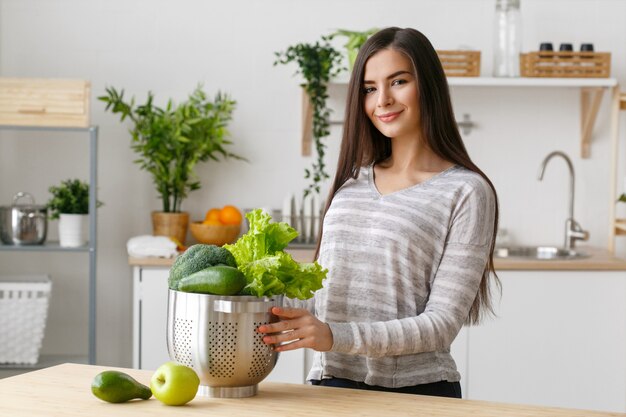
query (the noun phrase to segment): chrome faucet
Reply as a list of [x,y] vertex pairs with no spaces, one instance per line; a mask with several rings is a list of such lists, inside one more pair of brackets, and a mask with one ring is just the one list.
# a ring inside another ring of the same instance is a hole
[[563,158],[567,164],[570,176],[570,193],[569,216],[566,221],[564,248],[571,249],[575,247],[576,240],[587,240],[589,237],[589,233],[581,228],[581,226],[574,220],[574,201],[575,181],[575,177],[573,165],[569,157],[564,152],[558,151],[553,151],[547,155],[541,163],[538,179],[540,181],[542,180],[547,165],[552,157],[559,156]]

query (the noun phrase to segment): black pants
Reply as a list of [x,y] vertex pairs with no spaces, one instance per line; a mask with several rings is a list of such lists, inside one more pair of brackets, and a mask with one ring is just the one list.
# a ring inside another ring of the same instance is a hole
[[322,379],[309,381],[314,385],[333,387],[348,388],[367,390],[412,394],[434,396],[456,398],[461,398],[461,387],[459,382],[438,381],[438,382],[398,388],[390,388],[379,386],[369,385],[362,382],[339,378]]

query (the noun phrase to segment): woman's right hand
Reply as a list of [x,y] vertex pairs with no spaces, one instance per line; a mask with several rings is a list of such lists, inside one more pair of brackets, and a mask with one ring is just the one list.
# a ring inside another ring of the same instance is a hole
[[282,320],[277,322],[260,326],[257,331],[264,334],[263,342],[267,344],[271,344],[275,345],[274,350],[279,352],[292,350],[302,348],[310,348],[317,351],[328,351],[332,348],[333,342],[333,336],[329,326],[318,319],[306,309],[273,307],[271,312]]

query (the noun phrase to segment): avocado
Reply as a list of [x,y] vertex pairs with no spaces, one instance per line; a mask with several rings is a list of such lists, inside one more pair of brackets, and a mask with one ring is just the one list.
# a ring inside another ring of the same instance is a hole
[[243,273],[236,268],[224,265],[219,265],[206,268],[202,270],[183,278],[179,283],[178,287],[179,291],[197,293],[221,295],[236,295],[247,285],[247,281]]
[[203,244],[197,244],[190,247],[181,255],[176,259],[170,270],[168,281],[169,288],[177,291],[180,280],[187,276],[211,266],[215,266],[221,264],[236,268],[237,264],[234,257],[230,251],[220,246]]
[[99,373],[93,380],[91,387],[92,393],[101,400],[113,403],[119,403],[128,401],[136,398],[149,399],[152,395],[151,389],[137,381],[127,374],[122,372],[110,370]]

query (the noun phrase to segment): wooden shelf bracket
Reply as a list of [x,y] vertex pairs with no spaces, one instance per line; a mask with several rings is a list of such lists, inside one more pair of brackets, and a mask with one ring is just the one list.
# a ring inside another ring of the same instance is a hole
[[619,235],[626,235],[626,219],[617,218],[616,212],[617,198],[617,190],[618,182],[617,178],[618,172],[619,132],[619,124],[620,110],[626,110],[626,93],[622,93],[618,84],[611,89],[611,145],[612,149],[611,156],[611,173],[609,211],[609,227],[610,225],[608,248],[609,252],[613,254],[615,251],[615,237]]
[[590,158],[591,138],[593,129],[604,91],[604,88],[592,87],[594,88],[586,87],[581,88],[581,158]]
[[618,235],[626,235],[626,219],[616,219],[615,222],[615,234]]
[[312,133],[313,121],[313,107],[310,100],[309,96],[304,88],[302,88],[302,127],[301,152],[302,156],[310,156],[312,152],[312,139],[313,131]]

